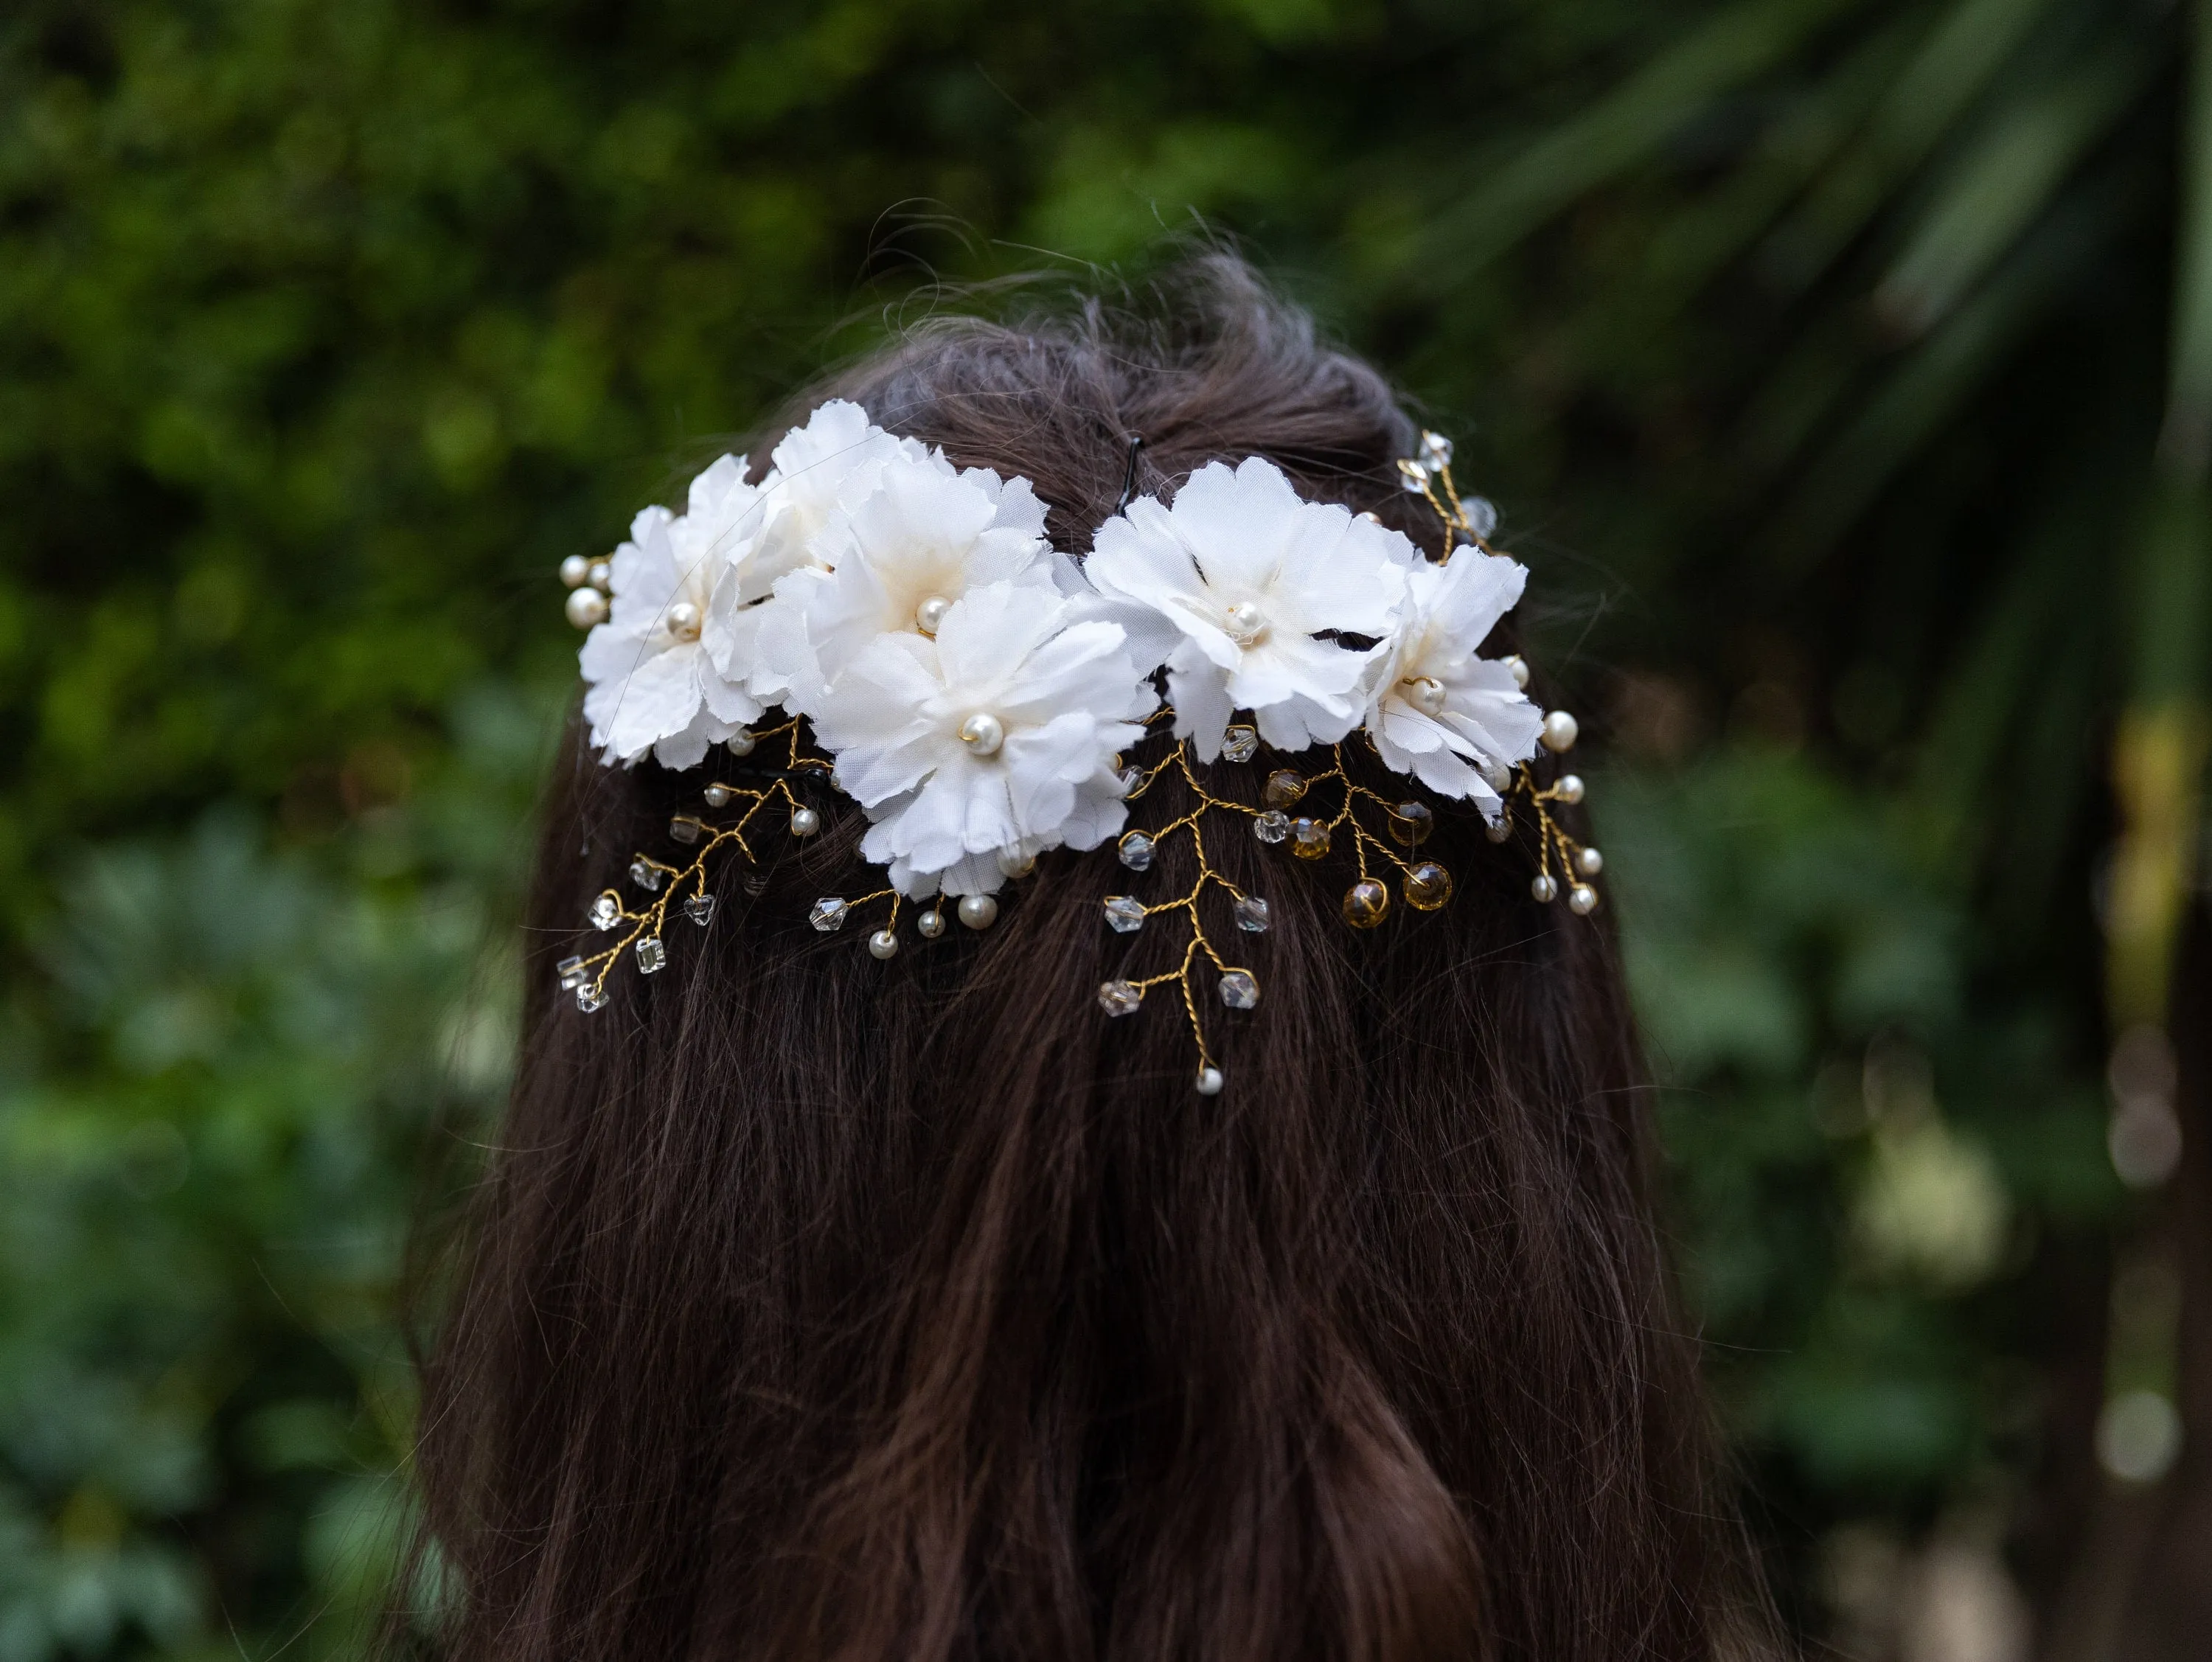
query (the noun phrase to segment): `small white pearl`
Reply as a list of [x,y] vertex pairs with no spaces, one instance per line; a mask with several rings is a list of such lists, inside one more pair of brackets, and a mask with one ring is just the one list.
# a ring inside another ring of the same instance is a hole
[[959,728],[959,738],[975,756],[988,757],[997,754],[1004,743],[1005,733],[1003,725],[997,717],[984,712],[978,712],[967,717]]
[[1599,898],[1597,892],[1589,886],[1578,884],[1572,888],[1569,896],[1569,904],[1571,910],[1581,916],[1587,916],[1596,909]]
[[1513,777],[1512,770],[1509,765],[1493,759],[1486,759],[1480,764],[1480,771],[1490,788],[1503,796],[1511,786]]
[[1485,833],[1488,840],[1493,843],[1501,844],[1510,841],[1513,835],[1514,827],[1510,811],[1502,812],[1498,819],[1486,824]]
[[819,814],[811,808],[802,807],[793,811],[790,818],[789,829],[793,836],[802,837],[812,837],[819,831],[821,823]]
[[667,630],[672,636],[682,641],[696,641],[701,632],[701,623],[698,607],[687,601],[678,601],[669,606],[665,619]]
[[1558,801],[1569,805],[1579,804],[1583,799],[1585,789],[1584,782],[1579,776],[1571,773],[1559,776],[1553,787]]
[[1571,748],[1578,737],[1578,722],[1571,714],[1564,710],[1553,710],[1544,716],[1540,740],[1549,749],[1557,753],[1562,753]]
[[920,633],[932,637],[935,636],[951,602],[944,596],[933,595],[921,601],[916,609],[915,623]]
[[1547,874],[1539,875],[1531,881],[1530,891],[1533,898],[1541,903],[1549,903],[1557,898],[1559,892],[1558,880]]
[[1380,516],[1372,510],[1364,510],[1357,515],[1358,519],[1366,522],[1377,525],[1381,523]]
[[568,621],[576,628],[587,630],[605,621],[608,613],[608,605],[605,596],[596,588],[579,587],[570,592],[565,604],[565,612]]
[[706,787],[702,794],[706,805],[712,808],[720,808],[727,806],[733,795],[728,786],[716,782]]
[[591,563],[585,557],[579,554],[572,554],[561,562],[559,570],[561,581],[567,588],[573,589],[581,587],[586,581],[590,570]]
[[1524,691],[1528,685],[1531,678],[1530,667],[1520,654],[1511,654],[1503,661],[1512,675],[1516,685]]
[[1600,850],[1594,847],[1586,847],[1579,850],[1576,857],[1577,870],[1583,876],[1595,877],[1601,873],[1604,863],[1603,857]]
[[941,911],[933,908],[922,912],[917,920],[917,930],[925,939],[933,940],[939,938],[945,931],[946,922]]
[[1224,1088],[1224,1078],[1221,1068],[1207,1063],[1200,1068],[1194,1081],[1195,1088],[1199,1094],[1210,1097],[1218,1095]]
[[725,741],[726,749],[733,756],[743,758],[750,755],[755,748],[757,741],[750,729],[741,728]]
[[872,955],[878,960],[887,960],[896,954],[899,946],[898,938],[894,932],[887,928],[874,933],[868,938],[868,948]]
[[1225,612],[1225,630],[1234,642],[1242,646],[1255,645],[1264,639],[1267,628],[1267,620],[1258,604],[1249,601],[1239,601],[1230,606]]
[[610,562],[602,560],[591,563],[587,568],[586,581],[593,587],[607,592],[611,589],[611,569]]
[[996,863],[1002,874],[1009,878],[1018,879],[1026,877],[1035,871],[1036,858],[1018,849],[1000,849],[996,856]]
[[1445,709],[1445,690],[1440,681],[1432,677],[1422,676],[1407,679],[1401,684],[1405,685],[1407,700],[1424,714],[1432,717],[1440,716]]
[[988,893],[963,896],[958,903],[957,914],[961,923],[972,929],[981,930],[990,927],[996,920],[999,911],[998,901]]

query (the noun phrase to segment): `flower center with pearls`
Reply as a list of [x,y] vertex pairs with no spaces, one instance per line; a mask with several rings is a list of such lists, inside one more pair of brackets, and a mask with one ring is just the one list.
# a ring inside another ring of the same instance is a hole
[[920,602],[915,615],[915,626],[919,632],[927,636],[934,637],[951,602],[943,595],[933,594]]
[[979,758],[988,758],[1000,752],[1005,740],[1005,728],[999,718],[987,712],[978,712],[967,717],[959,728],[959,738],[970,752]]
[[1406,700],[1420,712],[1431,717],[1440,716],[1445,709],[1446,692],[1441,682],[1432,676],[1406,677],[1401,683]]
[[1235,603],[1227,607],[1224,615],[1224,630],[1233,642],[1240,647],[1252,647],[1265,641],[1269,627],[1262,609],[1255,602],[1247,600]]

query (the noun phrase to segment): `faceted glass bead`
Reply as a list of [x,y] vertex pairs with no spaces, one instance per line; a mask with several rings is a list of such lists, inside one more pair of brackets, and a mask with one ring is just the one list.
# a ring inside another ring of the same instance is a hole
[[1279,770],[1269,775],[1263,788],[1263,799],[1270,807],[1286,807],[1297,802],[1307,793],[1307,782],[1300,774],[1292,770]]
[[711,923],[717,904],[716,897],[709,893],[701,893],[687,898],[683,905],[684,915],[694,924],[703,928]]
[[688,845],[696,844],[700,841],[705,828],[701,821],[690,816],[678,815],[672,819],[669,834],[678,843]]
[[659,867],[641,857],[634,861],[629,871],[629,876],[634,883],[650,892],[657,892],[661,886],[664,874]]
[[1402,488],[1411,493],[1419,494],[1424,491],[1427,483],[1427,470],[1419,461],[1402,459],[1398,464]]
[[1240,763],[1249,761],[1258,752],[1259,740],[1255,728],[1246,725],[1234,725],[1226,728],[1221,754],[1228,761]]
[[809,913],[809,921],[817,932],[830,933],[841,929],[847,919],[849,907],[845,900],[837,897],[822,897],[814,903]]
[[622,911],[619,903],[613,895],[604,893],[595,898],[589,910],[588,920],[595,928],[603,931],[612,930],[621,920]]
[[1142,903],[1132,897],[1117,895],[1106,898],[1103,907],[1104,920],[1109,928],[1117,933],[1133,933],[1142,928],[1146,916],[1146,909]]
[[1453,880],[1445,868],[1433,861],[1424,861],[1415,866],[1405,876],[1402,886],[1405,900],[1415,910],[1427,911],[1437,910],[1448,903],[1453,893]]
[[1497,527],[1498,518],[1498,510],[1488,499],[1480,496],[1468,496],[1460,500],[1460,511],[1473,534],[1479,539],[1488,539]]
[[1287,815],[1279,810],[1268,810],[1255,818],[1253,827],[1255,837],[1264,843],[1279,844],[1290,835],[1291,822]]
[[665,966],[667,957],[664,944],[658,936],[648,936],[640,940],[635,947],[640,973],[648,975],[657,972]]
[[1141,1005],[1143,990],[1133,983],[1118,979],[1103,982],[1098,989],[1097,1000],[1102,1008],[1109,1017],[1122,1017],[1135,1014]]
[[1291,822],[1291,830],[1293,852],[1299,857],[1310,860],[1320,860],[1330,851],[1331,832],[1328,824],[1317,819],[1302,817]]
[[580,956],[571,956],[560,961],[556,966],[559,987],[563,990],[572,990],[582,984],[587,977],[583,967],[584,961]]
[[1435,814],[1428,806],[1417,801],[1408,801],[1396,805],[1390,812],[1389,828],[1395,840],[1407,847],[1417,846],[1430,836],[1435,826]]
[[604,1007],[608,998],[603,988],[592,981],[587,980],[576,985],[575,994],[578,1008],[585,1014],[590,1014]]
[[1118,772],[1117,778],[1121,794],[1125,798],[1138,789],[1146,781],[1142,770],[1134,767],[1124,767]]
[[1391,903],[1388,887],[1377,880],[1365,879],[1355,883],[1346,892],[1341,904],[1341,913],[1346,923],[1356,928],[1370,928],[1380,924],[1387,916]]
[[1240,930],[1249,933],[1264,933],[1268,929],[1271,921],[1268,904],[1264,898],[1255,897],[1241,897],[1234,902],[1233,911],[1236,922]]
[[1232,1009],[1247,1010],[1254,1008],[1260,1001],[1260,989],[1257,981],[1249,971],[1240,969],[1231,969],[1224,972],[1218,984],[1219,996],[1224,1006]]
[[1431,471],[1440,471],[1449,465],[1454,452],[1450,439],[1433,431],[1423,433],[1420,446],[1420,460]]
[[1140,832],[1132,832],[1122,838],[1119,845],[1118,856],[1121,863],[1131,871],[1140,872],[1148,870],[1152,862],[1156,845],[1151,837]]

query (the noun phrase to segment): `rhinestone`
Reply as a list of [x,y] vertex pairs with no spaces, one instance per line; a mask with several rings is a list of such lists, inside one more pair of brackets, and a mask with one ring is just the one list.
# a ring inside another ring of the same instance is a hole
[[704,801],[709,807],[718,809],[726,807],[732,798],[733,794],[729,787],[725,784],[718,782],[707,785],[702,794]]
[[1454,453],[1450,439],[1435,431],[1425,431],[1422,434],[1419,448],[1421,462],[1432,472],[1439,472],[1449,466]]
[[1386,886],[1375,879],[1362,879],[1347,891],[1341,904],[1341,913],[1346,922],[1355,928],[1370,928],[1379,925],[1387,916],[1390,904],[1389,892]]
[[1556,781],[1553,788],[1556,799],[1564,804],[1575,805],[1582,802],[1585,794],[1585,783],[1579,776],[1570,773],[1560,776]]
[[1578,736],[1578,721],[1571,713],[1564,710],[1554,710],[1544,715],[1540,734],[1541,742],[1555,753],[1563,753],[1573,746]]
[[657,892],[660,887],[665,874],[659,867],[641,856],[634,860],[629,870],[629,876],[633,882],[649,892]]
[[1103,918],[1108,926],[1116,933],[1127,934],[1135,932],[1142,928],[1146,916],[1146,909],[1142,903],[1132,897],[1118,895],[1106,898],[1103,905]]
[[1602,871],[1604,863],[1601,853],[1595,847],[1584,847],[1577,851],[1575,859],[1575,866],[1577,873],[1585,877],[1595,877]]
[[1530,886],[1530,892],[1533,898],[1540,903],[1548,903],[1555,900],[1559,891],[1556,879],[1546,873],[1534,878]]
[[1257,815],[1254,821],[1253,829],[1255,838],[1264,843],[1279,844],[1289,836],[1291,823],[1288,817],[1280,811],[1272,809]]
[[892,930],[886,928],[873,933],[869,938],[868,949],[872,956],[879,960],[887,960],[895,956],[898,950],[899,943],[897,937]]
[[1242,931],[1256,934],[1267,932],[1271,922],[1268,904],[1264,898],[1255,897],[1240,897],[1234,902],[1233,913],[1237,925]]
[[999,915],[999,902],[989,894],[972,894],[961,898],[957,909],[957,915],[961,923],[970,929],[980,930],[987,928],[994,923]]
[[583,959],[580,956],[573,956],[562,959],[556,965],[558,983],[562,990],[572,990],[586,978]]
[[726,750],[734,757],[743,758],[750,755],[756,747],[757,740],[750,729],[741,728],[725,740]]
[[1479,539],[1487,539],[1496,529],[1499,517],[1495,505],[1487,499],[1478,496],[1462,497],[1460,503],[1460,512],[1472,534]]
[[924,939],[937,940],[945,933],[946,922],[942,912],[933,908],[922,912],[917,919],[917,931]]
[[1433,861],[1425,861],[1415,866],[1405,876],[1401,888],[1407,903],[1417,910],[1429,911],[1439,909],[1450,900],[1454,890],[1453,880],[1445,868]]
[[1269,775],[1263,788],[1263,799],[1270,807],[1286,807],[1298,801],[1307,792],[1307,782],[1300,774],[1292,770],[1279,770]]
[[716,909],[717,900],[715,896],[704,892],[689,897],[684,903],[682,910],[686,918],[694,924],[702,928],[710,925]]
[[656,973],[666,965],[667,955],[664,944],[658,936],[647,936],[640,940],[635,947],[640,973],[648,975]]
[[1255,728],[1243,725],[1234,725],[1226,728],[1220,753],[1224,760],[1237,763],[1249,762],[1258,752],[1259,740]]
[[789,830],[793,837],[805,837],[812,836],[819,831],[821,823],[818,813],[813,809],[803,807],[794,810],[790,817]]
[[1587,916],[1595,910],[1599,903],[1598,892],[1594,887],[1584,884],[1577,884],[1569,892],[1569,906],[1577,915]]
[[1152,863],[1155,849],[1154,841],[1144,832],[1131,832],[1121,840],[1118,850],[1119,861],[1127,868],[1135,872],[1147,871]]
[[1318,819],[1302,817],[1291,822],[1291,830],[1293,852],[1299,857],[1309,860],[1320,860],[1329,852],[1331,843],[1330,825]]
[[575,628],[588,630],[605,621],[608,614],[608,604],[605,596],[596,588],[579,587],[571,591],[566,600],[564,607],[566,618]]
[[1484,834],[1492,843],[1502,844],[1510,840],[1515,830],[1510,809],[1501,810],[1497,818],[1486,823]]
[[1399,804],[1390,810],[1389,828],[1395,841],[1409,847],[1417,846],[1425,841],[1434,829],[1436,816],[1426,804],[1415,801],[1408,801]]
[[1194,1080],[1194,1088],[1200,1095],[1209,1096],[1219,1095],[1225,1081],[1220,1068],[1209,1064],[1200,1066]]
[[589,910],[588,920],[594,928],[602,931],[612,930],[621,920],[623,913],[618,899],[611,893],[603,893],[595,899]]
[[574,989],[578,1009],[586,1014],[593,1013],[604,1007],[607,1001],[607,995],[602,985],[591,981],[585,981]]
[[1232,1009],[1247,1010],[1254,1008],[1260,1001],[1260,988],[1256,980],[1247,970],[1231,969],[1224,972],[1218,983],[1218,994],[1224,1005]]
[[678,815],[672,819],[669,834],[675,842],[687,845],[697,844],[706,828],[701,821],[693,817]]
[[1097,994],[1097,1002],[1109,1017],[1122,1017],[1135,1014],[1142,1003],[1143,989],[1127,980],[1110,980],[1101,983]]
[[830,896],[817,898],[809,911],[809,922],[816,930],[825,934],[839,930],[847,920],[849,908],[842,898]]

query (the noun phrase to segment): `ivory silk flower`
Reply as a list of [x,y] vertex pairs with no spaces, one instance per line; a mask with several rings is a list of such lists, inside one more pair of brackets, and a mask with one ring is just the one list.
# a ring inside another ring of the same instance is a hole
[[1407,539],[1337,505],[1304,502],[1275,465],[1255,456],[1234,468],[1212,462],[1189,477],[1170,507],[1144,497],[1100,528],[1084,570],[1103,597],[1149,610],[1177,632],[1166,661],[1176,737],[1188,737],[1200,760],[1216,759],[1233,712],[1249,709],[1266,743],[1285,752],[1341,740],[1364,715],[1364,679],[1374,651],[1362,652],[1320,637],[1325,630],[1383,638],[1390,634],[1419,551]]
[[997,856],[1021,859],[1055,846],[1094,847],[1121,829],[1127,818],[1112,761],[1143,735],[1139,722],[1157,706],[1157,696],[1130,658],[1119,625],[1081,618],[1079,606],[1045,585],[1004,580],[975,587],[945,611],[934,637],[904,630],[878,635],[825,689],[813,717],[817,737],[836,756],[838,782],[875,820],[861,844],[865,857],[889,867],[893,885],[906,895],[989,893],[1005,880]]
[[1476,656],[1483,640],[1521,597],[1528,573],[1518,563],[1467,546],[1442,565],[1424,563],[1408,573],[1408,592],[1399,626],[1374,665],[1366,725],[1382,762],[1396,772],[1409,773],[1444,796],[1473,800],[1492,821],[1503,809],[1499,788],[1510,765],[1535,754],[1543,715],[1520,689],[1508,664]]

